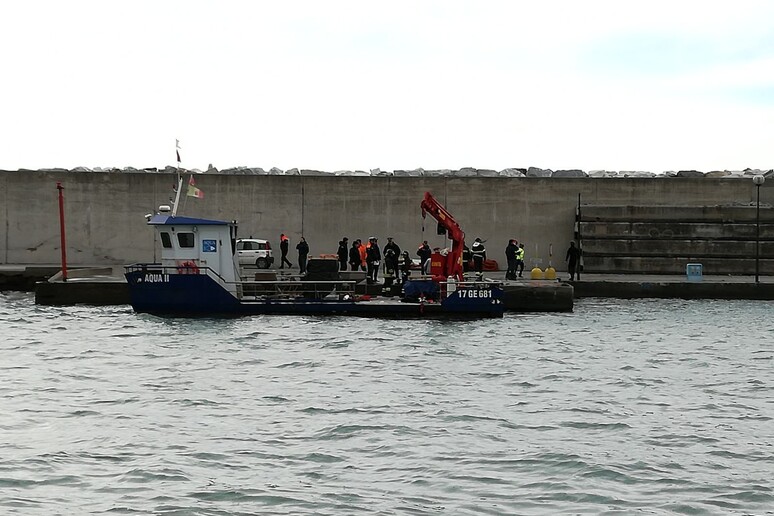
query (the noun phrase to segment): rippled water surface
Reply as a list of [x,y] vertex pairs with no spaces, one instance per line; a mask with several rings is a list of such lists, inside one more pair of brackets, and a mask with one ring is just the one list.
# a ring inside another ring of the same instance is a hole
[[504,320],[436,322],[274,316],[233,319],[167,319],[135,314],[127,307],[37,307],[29,294],[0,294],[0,514],[413,514],[774,514],[774,303],[757,302],[633,300],[580,300],[572,314],[507,314]]

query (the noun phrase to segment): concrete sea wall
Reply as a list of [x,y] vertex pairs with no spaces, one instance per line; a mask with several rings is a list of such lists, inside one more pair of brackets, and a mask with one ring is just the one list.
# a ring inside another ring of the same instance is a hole
[[[268,238],[277,249],[280,232],[290,234],[292,249],[302,234],[308,239],[313,255],[335,252],[341,236],[364,239],[375,235],[383,245],[389,235],[413,255],[423,238],[433,246],[447,246],[445,238],[437,235],[434,219],[422,220],[419,205],[425,191],[430,191],[458,220],[469,241],[478,236],[485,240],[490,257],[505,265],[503,251],[510,237],[526,243],[528,267],[553,265],[563,271],[565,249],[574,235],[576,207],[580,198],[582,204],[621,206],[657,205],[667,207],[694,206],[755,206],[756,188],[749,177],[491,177],[446,175],[414,177],[410,176],[256,175],[208,173],[195,175],[196,185],[206,194],[204,199],[185,198],[178,214],[239,221],[241,235]],[[122,264],[155,259],[153,232],[146,225],[144,215],[169,202],[174,181],[171,174],[159,172],[28,171],[0,171],[0,263],[50,264],[60,261],[57,180],[64,185],[68,262],[74,265]],[[774,177],[761,186],[761,205],[774,204]]]

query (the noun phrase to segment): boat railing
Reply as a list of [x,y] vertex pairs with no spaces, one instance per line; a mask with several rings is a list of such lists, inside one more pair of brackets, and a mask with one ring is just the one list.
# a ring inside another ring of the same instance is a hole
[[[206,266],[198,267],[173,266],[155,263],[138,263],[125,266],[127,272],[140,272],[148,274],[168,275],[193,274],[205,274],[211,277],[225,288],[234,293],[240,299],[249,300],[278,299],[329,299],[350,300],[361,299],[365,294],[401,296],[401,289],[385,285],[382,289],[375,292],[372,285],[367,290],[368,294],[356,293],[357,281],[340,279],[332,280],[315,280],[296,274],[271,275],[272,279],[262,280],[253,280],[241,279],[234,281],[227,280],[214,270]],[[437,283],[439,288],[434,297],[440,302],[457,291],[463,289],[484,290],[502,286],[501,282],[490,280],[468,280],[464,281],[442,281]],[[430,276],[411,279],[431,281]],[[417,300],[424,300],[426,296],[419,296]]]
[[191,262],[190,265],[185,264],[177,266],[169,265],[163,265],[159,263],[137,263],[124,266],[127,272],[136,272],[167,275],[180,274],[190,275],[195,274],[205,274],[214,278],[215,280],[224,285],[230,283],[215,270],[207,266],[199,266]]

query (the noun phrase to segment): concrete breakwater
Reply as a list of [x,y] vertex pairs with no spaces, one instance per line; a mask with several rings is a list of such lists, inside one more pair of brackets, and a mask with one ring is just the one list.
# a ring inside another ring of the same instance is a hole
[[[281,231],[291,236],[291,250],[302,234],[310,243],[312,255],[335,252],[340,238],[394,237],[398,244],[413,253],[424,238],[433,246],[445,247],[449,243],[437,233],[434,219],[422,220],[419,204],[425,191],[430,191],[450,210],[465,231],[469,241],[478,236],[485,240],[490,257],[505,265],[503,250],[510,237],[525,242],[527,267],[552,265],[563,271],[566,246],[576,235],[576,216],[579,200],[582,206],[658,206],[659,217],[681,222],[681,207],[714,207],[713,213],[739,208],[749,214],[755,211],[757,193],[751,171],[715,177],[708,174],[647,177],[591,177],[585,173],[577,177],[486,174],[361,175],[299,174],[205,173],[196,175],[196,185],[206,194],[204,199],[184,198],[180,214],[240,221],[240,235],[267,238],[277,247]],[[58,170],[36,171],[0,171],[0,263],[50,264],[59,262],[59,230],[56,181],[64,184],[68,260],[74,265],[122,264],[155,258],[155,242],[143,216],[170,202],[174,175],[157,170],[108,172]],[[774,225],[771,206],[774,201],[774,177],[760,187],[761,213],[766,239]],[[748,217],[738,237],[749,255],[750,229]],[[670,254],[676,274],[684,269],[684,261],[695,257]],[[753,274],[751,256],[744,256],[739,274]],[[768,248],[761,256],[765,272],[771,268],[773,259]],[[713,215],[712,224],[727,225],[727,219]],[[636,240],[625,232],[621,240]],[[687,224],[702,224],[692,218]],[[693,239],[690,230],[684,240]]]

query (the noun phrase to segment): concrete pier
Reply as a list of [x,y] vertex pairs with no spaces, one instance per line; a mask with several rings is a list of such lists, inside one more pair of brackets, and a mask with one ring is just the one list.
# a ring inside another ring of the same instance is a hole
[[0,265],[0,291],[22,291],[31,292],[35,290],[35,283],[48,279],[59,271],[59,267],[54,265]]
[[698,281],[689,281],[686,276],[661,275],[583,274],[580,281],[568,282],[573,285],[576,298],[593,297],[629,299],[634,298],[716,299],[732,300],[736,299],[759,300],[774,300],[774,280],[763,276],[758,284],[750,276],[704,276]]

